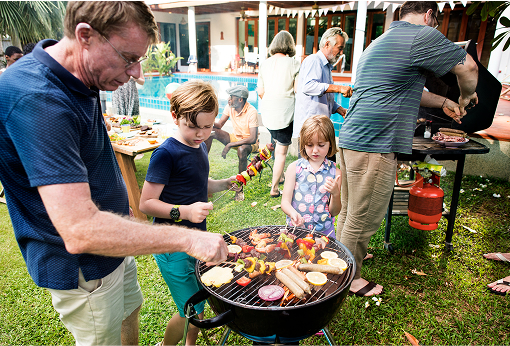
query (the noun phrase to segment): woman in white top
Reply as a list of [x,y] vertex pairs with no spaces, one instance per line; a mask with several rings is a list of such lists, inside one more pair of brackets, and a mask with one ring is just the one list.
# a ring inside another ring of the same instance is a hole
[[295,84],[298,75],[300,63],[293,58],[296,52],[294,40],[291,34],[286,31],[280,31],[274,38],[269,48],[270,58],[263,62],[259,70],[258,89],[258,94],[261,99],[261,113],[263,124],[269,131],[276,144],[274,155],[274,163],[273,170],[272,185],[270,193],[271,197],[280,197],[280,192],[278,185],[283,182],[283,174],[288,147],[292,141],[293,122],[295,98]]

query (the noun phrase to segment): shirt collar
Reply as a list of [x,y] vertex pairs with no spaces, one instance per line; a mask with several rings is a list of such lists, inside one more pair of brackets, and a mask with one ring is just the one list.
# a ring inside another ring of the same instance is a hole
[[304,167],[304,169],[310,172],[315,174],[323,170],[329,169],[332,163],[332,162],[325,158],[324,161],[316,172],[315,172],[311,166],[311,165],[308,160],[306,160],[306,164]]
[[320,49],[316,54],[320,59],[323,65],[327,65],[327,66],[331,71],[333,68],[333,67],[329,62],[327,58],[326,58],[324,54]]
[[68,88],[74,91],[85,95],[90,96],[94,95],[98,93],[98,90],[95,86],[90,89],[85,86],[85,84],[73,75],[48,54],[44,49],[59,42],[51,39],[47,39],[39,42],[34,49],[32,53],[35,59],[39,60],[42,64],[46,65]]
[[[249,105],[248,101],[247,100],[242,110],[237,114],[235,115],[239,116],[243,113],[246,112]],[[232,108],[234,111],[236,113],[235,109],[233,108]]]

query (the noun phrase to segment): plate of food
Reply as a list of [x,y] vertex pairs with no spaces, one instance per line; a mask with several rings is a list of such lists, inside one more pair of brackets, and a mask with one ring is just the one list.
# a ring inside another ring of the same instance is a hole
[[438,132],[433,136],[432,135],[432,140],[441,145],[447,147],[460,147],[470,141],[467,135],[464,131],[455,129],[447,128],[440,128]]

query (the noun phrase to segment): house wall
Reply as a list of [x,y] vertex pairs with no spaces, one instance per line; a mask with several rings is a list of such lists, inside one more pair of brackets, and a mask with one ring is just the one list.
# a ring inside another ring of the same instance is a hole
[[[196,22],[210,22],[210,56],[211,72],[224,72],[228,66],[232,58],[236,53],[236,16],[240,15],[236,13],[220,13],[222,14],[202,15],[196,16]],[[223,32],[223,40],[221,40],[221,32]]]

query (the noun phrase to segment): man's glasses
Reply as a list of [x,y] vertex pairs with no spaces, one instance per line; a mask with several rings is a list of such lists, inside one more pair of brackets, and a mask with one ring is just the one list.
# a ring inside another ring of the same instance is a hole
[[115,47],[104,35],[100,34],[110,45],[117,53],[126,63],[125,67],[123,68],[127,69],[135,65],[136,64],[140,63],[149,58],[148,57],[146,55],[139,58],[138,60],[134,61],[130,61],[123,56]]
[[434,11],[432,11],[431,14],[435,21],[436,23],[436,27],[435,25],[434,29],[437,29],[439,25],[439,22],[436,15],[435,16]]

